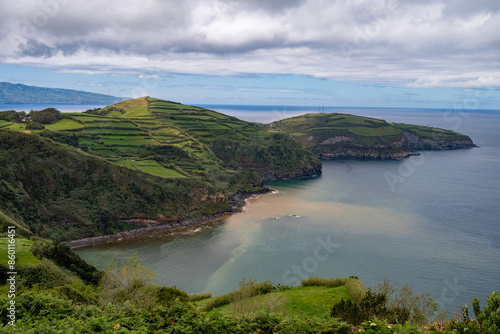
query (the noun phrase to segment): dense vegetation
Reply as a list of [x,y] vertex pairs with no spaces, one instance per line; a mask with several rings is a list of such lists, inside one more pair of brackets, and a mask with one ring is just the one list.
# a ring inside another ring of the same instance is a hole
[[5,104],[24,104],[35,103],[39,104],[43,103],[78,104],[110,104],[124,99],[107,95],[87,92],[74,90],[37,87],[33,86],[28,86],[20,84],[14,84],[6,82],[0,82],[0,103]]
[[[227,211],[230,207],[226,199],[217,195],[223,190],[199,178],[181,178],[171,180],[153,176],[127,168],[116,166],[100,158],[91,156],[39,136],[9,131],[0,131],[0,206],[3,212],[17,220],[35,234],[57,240],[66,240],[104,234],[133,228],[129,223],[124,222],[124,218],[135,217],[156,218],[157,215],[183,217]],[[241,184],[236,175],[227,177],[227,184]],[[195,194],[202,194],[207,198],[201,198]]]
[[[492,293],[482,308],[479,300],[474,298],[472,306],[476,319],[471,318],[466,304],[459,316],[448,321],[442,312],[435,319],[436,302],[427,294],[416,295],[408,285],[398,288],[386,279],[375,287],[368,289],[356,277],[344,278],[330,278],[312,277],[303,280],[301,286],[293,287],[242,279],[238,290],[214,298],[208,293],[190,295],[174,287],[154,285],[154,273],[133,258],[122,264],[111,262],[102,273],[87,264],[65,244],[39,238],[24,228],[20,223],[0,212],[0,221],[3,232],[6,226],[16,226],[16,286],[15,297],[9,297],[10,286],[5,275],[8,269],[4,264],[0,269],[0,333],[242,333],[372,333],[453,334],[457,333],[498,334],[500,326],[500,295]],[[9,318],[11,301],[15,301],[15,318]],[[5,244],[6,238],[0,238],[0,247]]]
[[[240,289],[212,299],[210,294],[189,295],[175,287],[162,287],[154,284],[154,273],[131,257],[125,264],[110,263],[104,272],[98,272],[92,267],[87,267],[87,276],[92,277],[91,284],[86,283],[71,269],[80,259],[68,249],[67,260],[62,262],[45,257],[57,248],[64,249],[65,244],[52,244],[48,253],[40,250],[40,243],[47,245],[49,241],[36,238],[32,248],[33,254],[27,252],[19,255],[18,261],[26,263],[18,268],[14,327],[8,323],[10,299],[7,295],[8,285],[0,286],[0,332],[5,333],[247,333],[413,333],[498,333],[500,322],[500,296],[492,292],[483,310],[476,298],[472,303],[477,320],[470,319],[467,306],[463,307],[460,317],[451,320],[437,319],[431,320],[430,315],[435,309],[435,303],[425,294],[417,296],[406,286],[398,290],[386,280],[374,289],[367,289],[356,278],[338,279],[311,278],[304,280],[302,286],[294,287],[274,285],[269,282],[258,283],[253,280],[241,280]],[[35,254],[38,262],[27,264],[24,257]],[[357,281],[355,288],[347,289],[345,283]],[[354,304],[359,312],[351,312]],[[362,299],[355,299],[361,293]]]

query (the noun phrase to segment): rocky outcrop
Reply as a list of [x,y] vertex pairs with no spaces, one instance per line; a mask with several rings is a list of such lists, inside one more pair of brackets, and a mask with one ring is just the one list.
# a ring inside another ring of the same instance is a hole
[[338,143],[343,142],[349,142],[355,140],[355,139],[351,137],[341,136],[336,136],[327,139],[321,142],[319,145],[329,145]]
[[242,192],[237,194],[233,196],[229,199],[229,202],[232,208],[231,213],[234,213],[241,212],[243,208],[246,204],[247,199],[254,196],[259,195],[266,194],[272,192],[273,190],[269,188],[262,188],[264,189],[258,191],[252,192]]
[[334,159],[348,159],[371,160],[400,160],[408,158],[412,156],[416,156],[420,155],[419,153],[409,152],[392,152],[384,151],[380,152],[374,151],[365,151],[358,150],[354,151],[350,151],[329,153],[325,153],[319,154],[319,158],[327,160]]
[[201,226],[205,224],[209,224],[222,218],[228,214],[224,213],[222,214],[208,215],[206,216],[188,219],[171,223],[162,223],[158,221],[151,225],[146,227],[135,228],[133,230],[121,232],[113,234],[86,238],[71,241],[67,242],[69,246],[74,249],[121,240],[124,239],[128,239],[142,235],[154,233],[155,234],[163,232],[177,233],[189,231],[194,227]]
[[284,173],[272,171],[257,171],[264,181],[279,180],[303,179],[312,178],[321,175],[322,171],[322,165],[320,164],[315,167],[310,169],[304,168],[301,172],[293,173]]
[[327,142],[325,141],[313,148],[319,159],[350,159],[373,160],[399,160],[420,155],[414,151],[427,150],[439,150],[462,149],[476,147],[472,140],[467,136],[458,134],[452,138],[446,138],[440,135],[436,131],[436,136],[424,138],[413,132],[409,131],[404,131],[401,139],[391,145],[381,145],[367,146],[351,143],[347,146],[340,147],[333,145],[343,141],[335,139],[338,137],[330,138]]
[[408,131],[404,131],[403,137],[400,141],[392,143],[398,147],[404,148],[411,151],[416,150],[442,150],[457,149],[472,148],[476,146],[471,139],[467,136],[462,135],[456,139],[451,139],[445,140],[437,133],[433,139],[422,138],[416,134]]

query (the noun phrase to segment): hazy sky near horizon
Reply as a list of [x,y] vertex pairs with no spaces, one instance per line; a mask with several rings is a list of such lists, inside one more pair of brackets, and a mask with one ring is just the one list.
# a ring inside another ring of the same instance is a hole
[[0,2],[0,80],[31,85],[77,89],[127,97],[148,95],[187,103],[308,105],[394,107],[432,107],[462,109],[500,109],[500,0],[343,0],[143,0],[139,1],[125,0],[20,0]]

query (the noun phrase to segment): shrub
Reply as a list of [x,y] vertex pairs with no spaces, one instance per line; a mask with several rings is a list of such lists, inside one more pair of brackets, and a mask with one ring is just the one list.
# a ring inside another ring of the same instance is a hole
[[217,307],[229,304],[236,301],[254,296],[271,292],[274,288],[272,282],[268,281],[257,283],[256,284],[254,279],[250,279],[248,282],[243,279],[240,282],[240,289],[231,292],[213,299],[209,300],[205,306],[205,310],[207,311]]
[[308,277],[310,278],[303,279],[301,283],[302,286],[319,286],[334,287],[345,286],[349,279],[345,278],[333,278],[313,277]]
[[96,304],[98,300],[98,295],[95,288],[91,286],[84,285],[82,281],[79,280],[72,283],[57,287],[54,290],[57,295],[61,297],[72,301],[78,304]]
[[50,260],[43,258],[40,263],[30,266],[24,266],[18,269],[19,276],[21,277],[20,283],[25,286],[30,287],[36,284],[40,287],[48,289],[63,285],[70,284],[76,280],[76,277],[70,273],[64,271]]
[[360,302],[355,302],[357,301],[343,299],[332,307],[330,315],[335,318],[338,318],[352,324],[357,325],[368,319],[375,317],[384,318],[387,313],[387,309],[386,305],[387,301],[386,295],[382,293],[372,293],[369,289]]
[[418,295],[416,295],[413,289],[406,284],[404,285],[398,290],[395,284],[390,283],[386,276],[380,284],[379,282],[372,292],[385,294],[387,298],[387,307],[389,311],[386,318],[391,322],[395,322],[404,323],[408,321],[412,324],[423,325],[429,322],[430,318],[437,310],[437,304],[435,300],[430,297],[430,293],[425,293]]
[[26,125],[26,129],[29,130],[41,130],[45,129],[45,126],[41,123],[34,121],[30,122],[29,121]]
[[121,303],[126,301],[138,308],[145,307],[149,308],[155,304],[157,296],[155,292],[155,288],[152,284],[154,280],[155,274],[146,267],[142,266],[135,257],[130,257],[125,264],[120,266],[115,262],[111,262],[107,267],[102,277],[100,285],[102,289],[101,298],[102,305]]
[[168,305],[172,304],[176,299],[180,301],[182,303],[187,303],[189,300],[189,295],[185,292],[176,288],[175,286],[171,287],[161,286],[156,292],[156,301],[161,304]]
[[345,286],[346,292],[348,293],[352,300],[356,302],[360,302],[366,293],[367,292],[367,288],[365,286],[359,279],[355,278],[349,278],[346,283]]
[[474,312],[477,318],[477,321],[481,326],[485,333],[491,334],[496,333],[500,333],[500,295],[495,292],[490,294],[487,300],[487,305],[485,306],[483,311],[481,311],[480,306],[480,300],[474,297],[472,303]]
[[198,301],[211,298],[212,297],[212,293],[206,292],[202,292],[204,293],[195,293],[189,294],[189,301],[192,302]]

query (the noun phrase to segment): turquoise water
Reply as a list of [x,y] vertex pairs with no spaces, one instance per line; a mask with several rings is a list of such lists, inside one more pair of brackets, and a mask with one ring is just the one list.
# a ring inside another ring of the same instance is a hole
[[[134,255],[156,272],[156,283],[166,285],[174,285],[188,292],[210,291],[217,295],[235,289],[243,277],[294,285],[304,276],[342,277],[356,275],[368,286],[373,286],[384,276],[401,285],[407,281],[418,292],[431,292],[441,306],[456,311],[475,296],[484,301],[493,290],[500,291],[500,208],[498,204],[500,192],[500,114],[494,112],[450,113],[445,111],[419,110],[338,109],[334,111],[382,118],[389,121],[428,125],[451,129],[470,135],[479,148],[452,151],[430,152],[402,161],[324,161],[322,176],[311,180],[277,181],[267,184],[278,192],[251,199],[246,212],[235,215],[211,228],[176,237],[150,238],[78,250],[78,254],[101,269],[112,259],[121,260]],[[270,118],[287,117],[298,110],[276,112],[276,108],[257,111],[221,107],[214,109],[249,120],[267,122]]]

